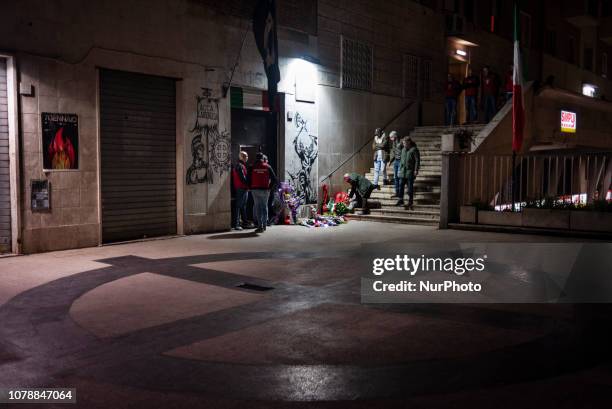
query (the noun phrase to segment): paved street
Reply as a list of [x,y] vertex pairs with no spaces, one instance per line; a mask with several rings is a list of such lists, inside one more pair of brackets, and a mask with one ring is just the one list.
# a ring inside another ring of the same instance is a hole
[[76,387],[78,407],[96,408],[147,407],[258,408],[303,407],[518,408],[572,408],[603,407],[612,389],[609,340],[600,317],[606,316],[607,306],[537,305],[460,305],[456,304],[366,305],[360,304],[360,278],[349,255],[370,247],[411,243],[493,242],[556,242],[574,239],[457,231],[440,231],[432,227],[353,222],[336,228],[320,229],[276,225],[259,237],[248,231],[210,234],[0,259],[0,386]]

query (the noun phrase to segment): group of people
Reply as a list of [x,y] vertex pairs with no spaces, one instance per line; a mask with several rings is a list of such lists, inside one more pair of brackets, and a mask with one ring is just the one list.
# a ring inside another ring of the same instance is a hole
[[369,181],[365,176],[355,173],[348,173],[344,175],[344,180],[351,185],[349,196],[350,201],[348,209],[352,210],[357,207],[367,207],[367,200],[375,189],[380,189],[379,181],[382,173],[383,179],[383,184],[387,184],[388,180],[386,168],[389,164],[393,168],[395,194],[391,197],[398,198],[396,206],[403,206],[405,189],[409,195],[408,208],[413,209],[414,183],[420,168],[420,153],[416,144],[410,137],[398,138],[397,131],[393,131],[388,135],[379,128],[375,132],[374,139],[372,144],[374,165],[374,181]]
[[509,69],[506,73],[503,86],[503,94],[499,93],[502,88],[500,78],[488,65],[483,68],[481,76],[475,74],[470,66],[467,73],[461,84],[452,74],[448,74],[445,93],[445,125],[452,126],[458,124],[457,108],[458,100],[461,92],[465,92],[465,101],[466,123],[474,123],[478,122],[478,100],[480,95],[480,102],[484,112],[484,122],[487,123],[491,121],[498,111],[498,107],[500,102],[504,103],[512,98],[513,88],[513,67],[511,63]]
[[[268,208],[271,189],[277,184],[277,179],[275,173],[269,164],[266,156],[262,152],[257,153],[255,162],[251,167],[247,166],[248,156],[247,152],[241,151],[239,154],[239,161],[232,169],[232,183],[235,194],[234,209],[233,209],[231,226],[233,230],[244,230],[242,228],[255,227],[255,233],[261,233],[265,231],[268,224]],[[247,220],[246,209],[249,193],[250,193],[253,199],[253,219],[255,222],[255,226],[250,226]]]

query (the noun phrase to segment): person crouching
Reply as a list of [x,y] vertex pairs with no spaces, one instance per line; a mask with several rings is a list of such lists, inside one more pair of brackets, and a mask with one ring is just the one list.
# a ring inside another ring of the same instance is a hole
[[356,173],[348,173],[344,175],[344,181],[352,186],[349,195],[350,202],[348,208],[352,212],[356,207],[367,208],[367,200],[376,186],[369,181],[366,177]]

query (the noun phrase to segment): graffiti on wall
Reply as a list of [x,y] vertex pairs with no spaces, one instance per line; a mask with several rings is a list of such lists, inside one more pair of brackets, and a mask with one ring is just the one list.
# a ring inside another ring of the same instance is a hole
[[295,132],[295,136],[292,143],[297,159],[292,171],[288,170],[287,172],[294,187],[298,195],[303,199],[304,203],[316,203],[317,197],[316,188],[313,182],[314,176],[312,173],[313,168],[318,156],[318,137],[310,132],[310,124],[308,119],[296,111],[294,120]]
[[219,116],[218,99],[212,98],[210,89],[203,89],[202,96],[196,96],[197,106],[195,124],[189,132],[192,136],[191,143],[191,163],[186,173],[186,184],[191,185],[202,183],[213,183],[215,172],[218,176],[222,176],[224,172],[228,171],[231,165],[230,148],[230,136],[228,131],[219,131]]

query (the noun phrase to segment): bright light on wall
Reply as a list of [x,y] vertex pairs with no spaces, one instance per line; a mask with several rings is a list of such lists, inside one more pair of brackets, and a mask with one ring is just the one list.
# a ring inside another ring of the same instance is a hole
[[463,57],[467,56],[467,52],[463,50],[459,49],[457,49],[456,52],[456,54],[461,56]]
[[591,97],[593,98],[597,96],[598,92],[598,87],[594,85],[590,84],[583,84],[582,90],[582,94],[585,96]]
[[290,68],[295,79],[296,95],[296,100],[310,102],[314,102],[317,82],[317,68],[316,64],[303,58],[296,58],[291,62],[291,66]]

